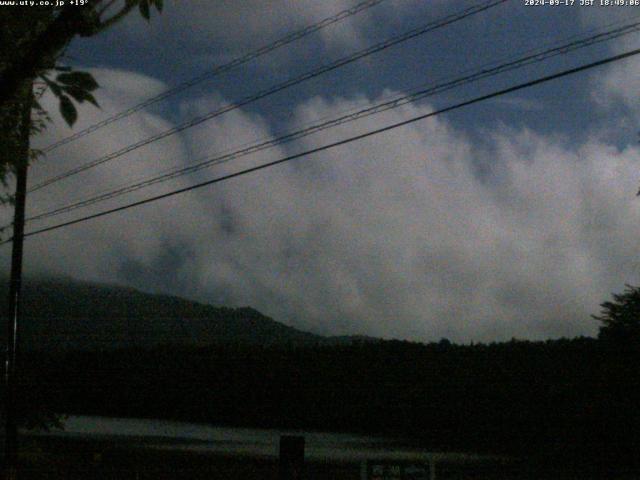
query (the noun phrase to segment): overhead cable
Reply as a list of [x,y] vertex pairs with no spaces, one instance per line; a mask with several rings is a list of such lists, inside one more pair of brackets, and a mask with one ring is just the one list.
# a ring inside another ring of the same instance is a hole
[[189,166],[170,170],[164,173],[114,189],[44,212],[26,218],[28,222],[52,217],[114,198],[157,184],[164,182],[279,145],[293,141],[327,129],[405,105],[476,81],[520,68],[580,49],[640,31],[640,21],[621,27],[530,54],[512,61],[501,64],[491,68],[482,68],[474,73],[446,82],[430,86],[360,110],[326,121],[221,155],[208,158]]
[[293,86],[341,67],[405,41],[438,29],[479,13],[506,2],[510,0],[491,0],[482,4],[473,6],[420,27],[390,38],[384,41],[320,67],[272,86],[253,95],[246,97],[235,103],[224,106],[206,114],[192,119],[186,122],[94,160],[42,181],[29,189],[27,192],[31,193],[80,173],[96,167],[145,146],[200,124],[204,122],[244,106]]
[[282,47],[292,43],[306,36],[319,31],[327,27],[379,4],[387,0],[366,0],[352,7],[299,30],[291,33],[269,44],[234,59],[229,62],[214,68],[146,100],[60,140],[42,149],[43,153],[47,153],[61,146],[76,140],[96,131],[105,126],[127,117],[137,112],[201,83],[231,70],[239,66]]
[[[571,75],[628,58],[640,54],[640,48],[630,51],[546,76],[487,94],[435,111],[421,115],[358,135],[347,138],[273,161],[182,188],[117,207],[26,233],[23,237],[30,237],[102,217],[184,193],[242,176],[277,165],[357,141],[432,117],[510,93]],[[11,242],[12,238],[0,243],[2,245]]]

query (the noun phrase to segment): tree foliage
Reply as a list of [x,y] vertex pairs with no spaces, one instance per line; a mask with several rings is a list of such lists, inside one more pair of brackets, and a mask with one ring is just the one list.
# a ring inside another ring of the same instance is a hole
[[[29,162],[39,155],[38,151],[30,148],[30,136],[42,131],[51,120],[48,113],[38,101],[48,89],[58,98],[60,112],[65,122],[70,126],[76,122],[78,115],[75,103],[87,102],[99,106],[92,92],[98,88],[98,84],[90,73],[74,70],[69,66],[61,65],[65,50],[75,37],[91,37],[105,30],[123,18],[137,7],[144,18],[150,19],[152,5],[160,12],[163,6],[163,0],[91,0],[84,5],[73,5],[66,1],[66,6],[5,6],[0,9],[0,182],[4,187],[8,187],[8,177],[16,172],[16,167]],[[34,426],[51,425],[56,423],[57,416],[49,409],[46,402],[35,402],[23,401],[20,413],[23,424]],[[0,204],[14,201],[11,194],[1,193]]]
[[599,339],[621,345],[640,345],[640,287],[626,285],[625,291],[620,294],[613,294],[613,301],[608,301],[601,304],[602,309],[600,315],[592,317],[602,323],[599,333]]
[[[82,6],[68,4],[64,6],[4,7],[0,10],[0,180],[6,187],[7,177],[24,154],[23,126],[20,120],[26,101],[32,104],[32,123],[28,127],[31,134],[42,131],[50,119],[38,100],[46,90],[50,90],[59,100],[59,110],[66,123],[72,127],[78,116],[75,103],[87,102],[98,105],[93,93],[98,84],[88,72],[74,71],[71,67],[61,65],[65,50],[75,37],[91,37],[107,29],[122,19],[137,7],[144,18],[150,19],[152,6],[160,12],[163,7],[163,0],[93,0]],[[10,196],[0,197],[0,203],[11,200]],[[31,160],[39,152],[31,152]]]

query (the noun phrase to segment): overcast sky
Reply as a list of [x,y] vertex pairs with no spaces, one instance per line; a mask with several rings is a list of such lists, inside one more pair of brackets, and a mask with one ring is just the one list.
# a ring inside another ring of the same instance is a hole
[[[622,291],[625,283],[639,284],[640,200],[635,195],[640,185],[639,119],[640,57],[633,58],[471,106],[265,170],[117,214],[27,239],[25,273],[61,274],[183,296],[216,305],[251,306],[289,325],[325,334],[360,334],[425,341],[447,338],[459,342],[568,337],[597,334],[597,323],[590,318],[611,293]],[[552,6],[525,6],[525,0],[512,0],[219,117],[29,195],[28,212],[33,214],[240,147],[378,103],[424,85],[437,84],[525,54],[629,23],[640,15],[640,7]],[[44,146],[293,31],[355,5],[358,0],[182,0],[166,2],[165,12],[147,24],[136,14],[100,37],[73,41],[66,62],[91,71],[102,87],[96,95],[102,109],[84,105],[73,132],[58,117],[36,144]],[[381,4],[58,149],[30,169],[32,184],[373,44],[480,3],[476,0],[386,0]],[[531,79],[640,47],[640,34],[634,34],[472,84],[97,205],[29,225],[28,230],[43,227],[276,159],[416,116]],[[55,112],[55,103],[48,97],[43,100]],[[6,268],[9,251],[1,251]]]

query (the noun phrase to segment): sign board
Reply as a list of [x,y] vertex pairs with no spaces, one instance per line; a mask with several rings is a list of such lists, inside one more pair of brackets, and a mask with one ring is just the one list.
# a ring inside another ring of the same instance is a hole
[[382,462],[372,461],[367,463],[367,480],[429,480],[430,476],[429,468],[425,465],[403,464],[392,462]]

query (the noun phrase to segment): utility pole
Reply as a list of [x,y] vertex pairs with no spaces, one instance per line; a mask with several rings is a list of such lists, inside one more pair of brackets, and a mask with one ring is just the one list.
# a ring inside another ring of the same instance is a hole
[[21,141],[15,165],[16,184],[12,244],[11,270],[9,288],[9,297],[7,303],[7,328],[5,374],[5,480],[17,480],[18,458],[17,406],[17,379],[18,337],[21,314],[21,294],[24,232],[27,177],[29,158],[29,138],[31,126],[31,110],[33,99],[33,87],[32,82],[28,82],[25,93],[19,136]]

